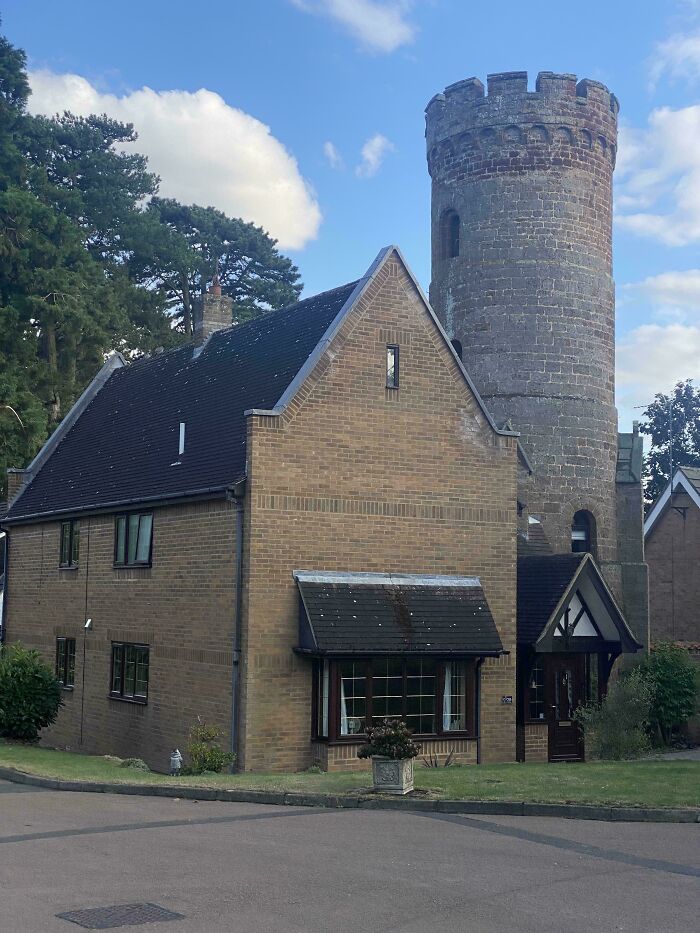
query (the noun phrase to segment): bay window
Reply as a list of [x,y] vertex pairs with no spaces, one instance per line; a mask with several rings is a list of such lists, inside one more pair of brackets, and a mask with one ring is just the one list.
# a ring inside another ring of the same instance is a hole
[[369,659],[324,660],[316,662],[314,673],[314,709],[313,722],[315,738],[347,739],[364,734],[368,725],[376,725],[385,719],[402,719],[415,735],[474,734],[475,688],[475,666],[473,661],[457,660],[446,661],[427,657],[382,657]]

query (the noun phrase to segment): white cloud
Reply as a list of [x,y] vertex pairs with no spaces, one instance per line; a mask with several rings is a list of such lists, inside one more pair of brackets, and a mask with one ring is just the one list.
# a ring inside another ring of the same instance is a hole
[[355,169],[355,173],[358,178],[370,178],[376,175],[380,168],[387,154],[395,149],[392,142],[381,134],[377,133],[368,139],[363,146],[361,152],[361,162]]
[[350,0],[289,0],[293,5],[304,12],[333,19],[344,28],[366,48],[378,52],[389,53],[414,40],[416,29],[406,18],[413,4],[410,0]]
[[671,271],[648,277],[641,282],[628,284],[623,286],[624,291],[641,294],[660,307],[659,310],[668,309],[676,309],[680,311],[695,312],[700,322],[700,268],[681,271]]
[[700,78],[700,30],[692,33],[677,33],[657,44],[650,62],[650,82],[653,88],[664,74],[673,79],[682,79],[692,82]]
[[617,401],[621,424],[629,424],[633,418],[640,418],[640,413],[635,408],[649,403],[657,392],[669,392],[677,382],[690,378],[697,380],[700,376],[700,326],[673,323],[664,326],[657,324],[644,324],[631,331],[620,340],[617,347]]
[[675,110],[665,107],[656,109],[650,114],[647,127],[643,129],[622,129],[620,136],[620,158],[616,180],[616,221],[619,227],[673,246],[681,246],[700,240],[700,104]]
[[67,109],[79,116],[103,112],[118,120],[133,123],[139,136],[134,148],[148,156],[150,168],[161,177],[160,195],[184,202],[216,207],[229,215],[260,225],[274,237],[283,249],[299,249],[316,236],[321,222],[321,212],[313,192],[302,176],[295,159],[265,124],[239,109],[230,106],[216,93],[202,88],[194,93],[175,90],[158,92],[146,87],[120,97],[101,93],[82,76],[38,71],[30,75],[32,94],[29,104],[31,112],[50,115]]
[[323,152],[331,168],[336,169],[340,169],[344,168],[344,163],[342,157],[334,143],[330,141],[326,141],[323,146]]

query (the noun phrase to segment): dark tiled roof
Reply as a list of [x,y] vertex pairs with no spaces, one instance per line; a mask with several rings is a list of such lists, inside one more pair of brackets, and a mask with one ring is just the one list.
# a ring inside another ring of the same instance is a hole
[[[192,490],[223,488],[243,476],[245,468],[245,410],[273,408],[352,293],[356,283],[351,283],[246,323],[214,333],[196,359],[191,344],[115,371],[7,514],[9,520],[57,511],[76,511],[139,499],[176,496]],[[179,422],[187,424],[185,453],[178,458]]]
[[334,655],[351,654],[418,654],[495,655],[502,652],[502,644],[478,578],[431,578],[419,578],[422,582],[410,582],[408,577],[392,578],[382,574],[346,575],[349,579],[337,580],[331,575],[296,574],[302,598],[300,626],[300,648],[315,653]]
[[519,557],[547,554],[551,554],[552,550],[541,522],[529,522],[527,533],[518,532],[517,545],[517,552]]
[[696,491],[700,494],[700,468],[684,466],[680,468]]
[[517,639],[519,644],[534,644],[542,633],[554,610],[567,589],[586,554],[582,553],[529,556],[519,558],[517,568]]

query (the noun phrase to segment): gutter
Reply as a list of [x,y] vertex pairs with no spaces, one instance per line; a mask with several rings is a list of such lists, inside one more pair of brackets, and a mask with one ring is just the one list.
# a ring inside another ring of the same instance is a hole
[[205,487],[178,492],[168,495],[140,496],[100,503],[94,503],[70,509],[60,509],[17,516],[3,519],[0,523],[0,527],[48,521],[65,515],[100,514],[136,505],[148,504],[153,505],[167,505],[173,502],[177,502],[217,497],[225,497],[230,489],[236,487],[241,480],[221,486]]

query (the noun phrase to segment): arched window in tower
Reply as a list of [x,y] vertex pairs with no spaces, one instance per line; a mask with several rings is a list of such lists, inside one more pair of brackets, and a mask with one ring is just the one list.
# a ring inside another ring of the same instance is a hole
[[459,256],[460,248],[460,219],[458,214],[452,210],[448,210],[443,214],[442,221],[442,236],[441,251],[443,259],[454,258]]
[[595,520],[591,513],[585,510],[581,510],[576,512],[573,518],[571,529],[571,544],[572,552],[577,553],[595,553]]

